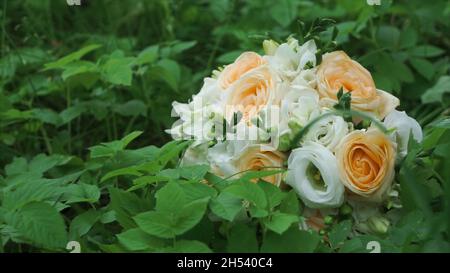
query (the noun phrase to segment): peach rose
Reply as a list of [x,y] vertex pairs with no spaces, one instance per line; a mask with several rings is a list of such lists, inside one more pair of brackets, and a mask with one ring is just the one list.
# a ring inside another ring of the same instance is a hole
[[251,70],[260,66],[266,62],[261,56],[254,52],[244,52],[236,59],[234,63],[227,65],[221,73],[218,79],[221,88],[226,89],[243,76],[247,72]]
[[[269,170],[273,170],[273,168],[281,168],[286,157],[283,153],[276,150],[271,146],[263,144],[254,144],[250,142],[242,141],[225,141],[227,142],[220,143],[209,149],[208,154],[208,159],[213,167],[213,171],[218,175],[225,177],[231,176],[246,171]],[[264,177],[264,180],[278,186],[281,184],[282,177],[282,173],[281,173],[270,176]]]
[[385,134],[375,128],[371,128],[366,131],[362,130],[353,131],[342,139],[336,150],[336,155],[341,181],[345,184],[346,188],[355,194],[367,198],[365,200],[379,202],[384,198],[393,181],[395,172],[394,166],[396,155],[395,146]]
[[256,116],[260,110],[271,103],[271,100],[274,96],[274,81],[273,76],[270,70],[267,66],[262,66],[256,69],[255,69],[248,73],[247,73],[232,85],[226,95],[227,96],[226,103],[227,107],[232,109],[226,109],[226,116],[230,119],[230,113],[241,112],[243,116],[242,119],[247,122],[250,122],[252,118]]
[[[269,147],[265,147],[265,145],[249,145],[243,152],[243,153],[236,162],[239,172],[251,170],[253,171],[264,170],[270,170],[270,167],[278,168],[283,167],[283,162],[285,158],[284,154],[278,151],[274,150]],[[281,173],[270,176],[265,177],[262,179],[277,186],[279,186],[281,182],[282,174]]]
[[318,90],[321,98],[321,104],[326,107],[332,107],[337,101],[337,93],[342,86],[344,92],[351,92],[352,97],[351,104],[353,109],[373,114],[377,117],[381,119],[398,106],[399,102],[398,98],[384,91],[377,89],[370,73],[362,66],[357,62],[353,60],[343,51],[336,51],[323,55],[322,62],[318,68],[317,75]]

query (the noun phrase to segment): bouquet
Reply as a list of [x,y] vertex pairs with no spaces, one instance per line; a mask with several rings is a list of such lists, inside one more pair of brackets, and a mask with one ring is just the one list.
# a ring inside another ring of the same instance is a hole
[[324,48],[318,48],[314,39],[301,44],[291,37],[281,44],[269,39],[263,42],[265,56],[254,52],[244,52],[232,63],[213,71],[212,76],[205,78],[203,86],[189,103],[173,102],[173,114],[179,118],[168,132],[176,139],[188,139],[192,141],[181,160],[181,166],[207,164],[215,175],[225,178],[244,175],[247,171],[280,170],[260,179],[254,179],[254,183],[268,182],[283,189],[293,188],[304,205],[300,228],[320,230],[333,214],[346,213],[353,217],[353,231],[365,233],[385,233],[389,223],[384,214],[387,209],[401,207],[398,195],[399,185],[396,181],[396,167],[408,153],[408,144],[411,139],[420,142],[422,138],[422,131],[419,123],[404,112],[396,110],[400,103],[399,99],[387,92],[377,88],[369,71],[342,51],[325,52]]

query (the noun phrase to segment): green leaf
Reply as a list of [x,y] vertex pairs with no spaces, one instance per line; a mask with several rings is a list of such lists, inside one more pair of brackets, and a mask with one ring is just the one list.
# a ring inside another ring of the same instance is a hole
[[48,63],[44,65],[45,69],[43,70],[62,68],[68,64],[74,61],[78,60],[85,55],[90,52],[101,47],[101,45],[97,44],[93,44],[85,47],[77,51],[65,56],[54,62]]
[[204,215],[209,198],[204,198],[206,199],[197,200],[187,204],[176,212],[158,211],[152,211],[139,214],[133,218],[141,229],[151,235],[163,238],[173,238],[173,237],[184,233],[192,228],[199,223],[203,216]]
[[109,190],[111,200],[109,204],[110,208],[116,213],[116,218],[122,227],[127,228],[132,228],[136,227],[136,225],[132,218],[134,216],[145,211],[150,210],[153,204],[148,200],[139,198],[136,194],[119,189],[111,187]]
[[154,45],[154,46],[147,47],[147,48],[140,52],[138,56],[137,57],[137,64],[140,65],[152,63],[156,61],[158,57],[159,53],[159,47],[158,45]]
[[163,80],[165,82],[169,85],[169,87],[175,91],[178,91],[178,87],[180,82],[181,74],[181,70],[177,62],[174,61],[169,59],[162,59],[157,63],[155,67],[153,67],[150,71],[150,73],[154,78]]
[[446,93],[450,93],[450,76],[441,76],[438,80],[436,84],[432,87],[425,91],[421,98],[423,103],[443,102],[443,95]]
[[392,26],[384,25],[383,25],[378,27],[377,36],[377,42],[387,47],[395,47],[398,45],[400,37],[400,32],[398,28]]
[[263,181],[257,183],[257,185],[261,188],[262,188],[266,195],[266,198],[268,202],[268,209],[272,209],[279,205],[282,201],[286,194],[280,190],[280,188],[270,183]]
[[26,159],[22,157],[14,157],[12,162],[11,163],[6,165],[5,168],[5,173],[9,176],[16,174],[20,174],[28,171],[28,164]]
[[233,62],[242,54],[242,50],[236,50],[238,51],[233,51],[225,53],[219,56],[216,61],[219,63],[224,64],[228,64]]
[[266,253],[310,253],[314,251],[320,242],[320,238],[317,234],[302,230],[295,226],[293,226],[281,235],[273,232],[267,232],[266,236],[261,248],[261,252]]
[[279,212],[275,212],[267,218],[265,218],[263,222],[266,227],[271,230],[279,234],[281,234],[285,232],[293,223],[298,223],[299,219],[300,218],[296,215],[288,214]]
[[241,181],[251,182],[256,180],[258,179],[262,179],[266,177],[278,174],[285,172],[285,170],[281,169],[282,170],[278,169],[274,170],[266,170],[252,171],[248,171],[243,174],[238,180]]
[[163,252],[176,253],[210,253],[212,252],[210,248],[205,244],[202,242],[194,240],[181,240],[176,242],[175,246],[163,249]]
[[244,224],[236,224],[231,228],[230,233],[228,237],[227,252],[232,253],[258,253],[258,243],[256,235],[257,234],[255,226],[251,226]]
[[131,86],[132,80],[132,73],[133,75],[132,66],[134,60],[133,58],[123,57],[110,57],[102,67],[101,66],[102,72],[102,76],[104,80],[112,84],[118,85]]
[[358,253],[367,252],[365,247],[362,242],[359,238],[352,238],[354,239],[348,240],[343,242],[342,246],[339,249],[339,253]]
[[164,241],[160,239],[150,235],[137,228],[133,228],[135,229],[130,229],[116,235],[120,244],[130,251],[137,251],[150,250],[154,251],[163,247],[164,247]]
[[182,234],[189,230],[198,224],[201,220],[206,211],[207,205],[209,200],[209,196],[205,198],[201,199],[191,202],[184,206],[177,216],[175,228],[176,235]]
[[257,207],[262,208],[266,208],[267,204],[267,200],[264,191],[258,186],[254,183],[250,182],[236,182],[231,185],[223,191],[234,195],[243,199],[247,200]]
[[59,115],[61,119],[61,123],[57,125],[60,126],[69,123],[69,122],[83,114],[85,111],[86,110],[83,104],[76,104],[76,105],[69,107],[62,111]]
[[329,239],[330,243],[333,248],[337,248],[339,244],[341,244],[349,235],[351,231],[352,225],[352,224],[351,220],[345,220],[333,226],[332,230],[329,233]]
[[399,44],[400,48],[409,48],[414,46],[417,44],[418,36],[416,30],[413,28],[410,27],[406,29],[401,31],[400,35],[400,39]]
[[147,116],[147,107],[145,103],[140,100],[130,100],[123,104],[117,105],[114,108],[114,112],[118,113],[123,116],[136,116],[140,115],[144,117]]
[[135,190],[143,188],[151,184],[158,183],[158,182],[167,181],[171,180],[172,179],[164,176],[156,175],[154,176],[142,176],[137,178],[133,180],[133,184],[135,184],[126,191],[135,191]]
[[56,200],[56,198],[62,195],[62,191],[61,187],[58,187],[58,183],[56,183],[52,180],[46,179],[32,179],[34,180],[29,180],[24,183],[14,187],[12,191],[5,191],[4,194],[2,205],[5,208],[12,211],[32,202],[43,201]]
[[409,52],[412,56],[419,57],[423,57],[427,58],[432,57],[436,57],[442,55],[445,51],[442,49],[432,45],[421,45],[410,49]]
[[79,183],[77,184],[72,184],[66,187],[65,186],[64,193],[64,197],[63,197],[67,204],[74,203],[86,202],[90,203],[94,203],[98,201],[100,197],[100,192],[99,188],[95,185],[92,185],[83,183]]
[[28,165],[29,170],[35,172],[44,173],[49,170],[56,166],[60,166],[66,164],[74,157],[65,155],[53,154],[48,156],[44,154],[39,154],[33,158],[29,163],[29,167]]
[[412,58],[411,57],[410,62],[414,69],[427,79],[430,80],[432,79],[435,73],[435,68],[433,64],[427,60],[422,58]]
[[150,211],[139,214],[133,218],[137,225],[144,231],[149,234],[162,238],[172,238],[177,235],[174,228],[175,224],[175,220],[172,214],[164,212],[154,211]]
[[62,77],[63,81],[67,81],[70,78],[81,74],[90,73],[97,73],[98,71],[97,65],[93,63],[88,61],[74,61],[64,66],[64,70],[61,77]]
[[273,19],[283,27],[285,27],[289,26],[292,21],[296,18],[298,12],[297,8],[298,2],[293,0],[279,0],[281,1],[276,1],[270,9],[270,14]]
[[71,221],[70,226],[70,230],[69,237],[72,239],[76,239],[88,233],[95,223],[99,220],[101,216],[100,212],[93,209],[92,209],[78,215]]
[[156,210],[162,212],[174,213],[178,211],[187,203],[187,199],[185,194],[183,190],[180,185],[175,182],[170,182],[166,184],[166,185],[156,192],[155,196],[157,201],[156,204]]
[[291,190],[285,197],[282,201],[279,208],[280,212],[296,215],[300,215],[300,208],[299,201],[297,195],[297,193],[293,190]]
[[118,176],[122,176],[126,175],[131,176],[141,176],[142,174],[141,172],[137,171],[135,166],[130,166],[132,167],[128,167],[115,170],[111,171],[106,174],[101,178],[100,183],[102,183],[107,180]]
[[131,133],[122,138],[120,141],[122,143],[122,147],[120,148],[124,149],[135,139],[140,136],[143,132],[144,131],[135,131]]
[[236,215],[241,211],[242,207],[242,200],[234,195],[230,194],[226,192],[222,192],[215,198],[211,200],[210,207],[211,211],[218,216],[224,219],[229,221],[233,221]]
[[120,139],[122,140],[116,140],[111,142],[105,143],[88,148],[91,152],[90,156],[92,157],[90,158],[108,157],[112,157],[113,156],[118,152],[123,150],[127,147],[129,143],[142,134],[142,131],[135,131]]
[[193,181],[193,182],[182,183],[181,185],[186,197],[186,200],[189,202],[193,201],[207,197],[209,198],[213,198],[217,195],[217,191],[214,188],[207,185],[201,182],[197,181]]
[[23,236],[32,242],[32,243],[47,249],[54,249],[63,248],[67,242],[67,234],[65,225],[62,217],[55,208],[46,203],[40,202],[34,202],[26,205],[19,210],[6,216],[6,222],[13,227]]
[[172,55],[174,55],[182,53],[182,52],[187,50],[193,47],[197,44],[197,41],[186,41],[184,42],[179,42],[174,45],[171,47],[171,51]]
[[206,174],[209,171],[210,167],[209,165],[195,165],[191,166],[184,166],[180,168],[179,167],[180,176],[189,180],[199,180],[203,178]]
[[41,108],[34,108],[36,109],[32,109],[33,116],[38,120],[39,120],[44,123],[52,124],[53,125],[57,125],[61,123],[63,121],[62,120],[58,113],[50,109],[44,109],[46,108],[39,109]]

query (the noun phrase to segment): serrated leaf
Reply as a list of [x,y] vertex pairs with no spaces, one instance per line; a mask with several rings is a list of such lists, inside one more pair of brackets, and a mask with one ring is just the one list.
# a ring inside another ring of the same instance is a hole
[[320,238],[317,234],[302,230],[299,230],[299,228],[293,226],[281,235],[273,232],[268,232],[263,243],[261,248],[261,252],[266,253],[310,253],[314,251],[320,242]]
[[201,200],[197,200],[187,204],[177,212],[170,212],[152,211],[139,214],[133,218],[141,229],[149,234],[162,238],[173,238],[173,237],[184,233],[192,228],[200,222],[205,212],[206,206],[208,199],[203,199]]
[[212,252],[210,248],[205,244],[202,242],[194,240],[181,240],[176,242],[175,246],[163,249],[162,252],[175,253],[210,253]]
[[254,183],[250,182],[236,182],[231,185],[223,191],[234,195],[243,199],[247,200],[257,207],[261,208],[265,208],[267,205],[267,200],[264,191],[258,186]]
[[228,237],[227,252],[232,253],[254,253],[258,252],[258,241],[256,236],[257,232],[255,227],[244,224],[238,224],[231,227],[230,233]]
[[442,49],[432,45],[421,45],[410,49],[409,52],[412,56],[421,57],[434,57],[442,55],[445,51]]
[[122,176],[126,175],[131,176],[141,176],[142,174],[141,172],[137,171],[135,166],[130,166],[132,167],[128,167],[116,170],[111,171],[106,174],[101,178],[100,183],[102,183],[107,180],[118,176]]
[[435,69],[433,64],[427,60],[422,58],[411,58],[410,62],[414,69],[427,79],[430,80],[431,80],[435,73]]
[[218,195],[218,197],[211,200],[210,207],[211,211],[218,216],[224,219],[229,221],[233,221],[235,217],[239,212],[242,208],[242,203],[241,199],[231,194],[223,192]]
[[332,230],[329,233],[329,239],[330,243],[333,248],[337,248],[339,244],[341,244],[349,235],[351,231],[352,225],[352,224],[351,220],[345,220],[333,226]]
[[165,242],[160,239],[150,235],[137,228],[133,228],[135,229],[130,229],[116,235],[120,244],[126,248],[127,250],[132,251],[155,250],[164,247]]
[[269,229],[279,234],[281,234],[285,232],[292,224],[298,222],[300,218],[296,215],[288,214],[279,212],[275,212],[269,217],[264,220],[264,225]]
[[183,190],[180,185],[175,182],[170,182],[166,184],[166,185],[156,192],[155,196],[157,201],[156,206],[156,210],[161,212],[174,213],[180,210],[187,202],[186,194]]
[[294,190],[292,190],[287,194],[286,194],[279,207],[280,212],[296,215],[300,215],[300,206],[297,194]]
[[94,224],[99,220],[101,216],[100,212],[92,209],[78,215],[71,221],[70,226],[70,231],[69,236],[71,239],[75,239],[79,238],[84,235],[87,234]]
[[133,63],[134,59],[126,57],[110,57],[102,67],[102,76],[104,80],[112,84],[118,85],[131,86],[133,72],[131,67]]
[[138,56],[137,57],[137,64],[140,65],[152,63],[156,61],[158,57],[159,47],[158,45],[154,45],[154,46],[147,47],[147,48],[140,52]]
[[173,215],[167,213],[155,211],[148,211],[150,212],[145,212],[137,215],[133,218],[137,225],[144,231],[149,234],[162,238],[172,238],[177,235],[174,229],[175,221]]
[[132,228],[136,227],[136,225],[132,218],[134,216],[140,213],[150,210],[152,207],[152,203],[148,200],[139,198],[136,194],[129,192],[124,191],[120,189],[110,187],[109,191],[111,200],[109,204],[110,208],[116,213],[116,218],[122,227],[127,228]]
[[60,68],[62,68],[68,64],[74,61],[78,60],[85,55],[90,52],[101,47],[101,45],[97,44],[92,44],[80,49],[80,50],[74,52],[61,58],[54,62],[48,63],[44,65],[45,69],[46,70]]
[[77,184],[71,184],[64,188],[64,194],[63,199],[67,201],[66,202],[67,204],[84,202],[93,203],[97,202],[100,197],[100,190],[96,185],[92,185],[83,183],[79,183]]
[[67,233],[63,218],[54,207],[46,203],[40,202],[34,202],[26,205],[19,210],[8,215],[6,218],[7,223],[13,227],[22,235],[33,243],[47,249],[54,249],[63,248],[67,242]]

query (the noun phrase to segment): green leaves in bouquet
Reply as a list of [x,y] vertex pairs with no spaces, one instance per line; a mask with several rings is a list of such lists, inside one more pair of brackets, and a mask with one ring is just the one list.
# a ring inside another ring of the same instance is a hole
[[[344,94],[343,87],[341,87],[338,92],[337,95],[338,102],[333,106],[335,109],[343,111],[343,112],[347,112],[351,110],[351,92],[345,92]],[[346,121],[350,121],[352,120],[352,116],[349,114],[344,113],[344,118]]]

